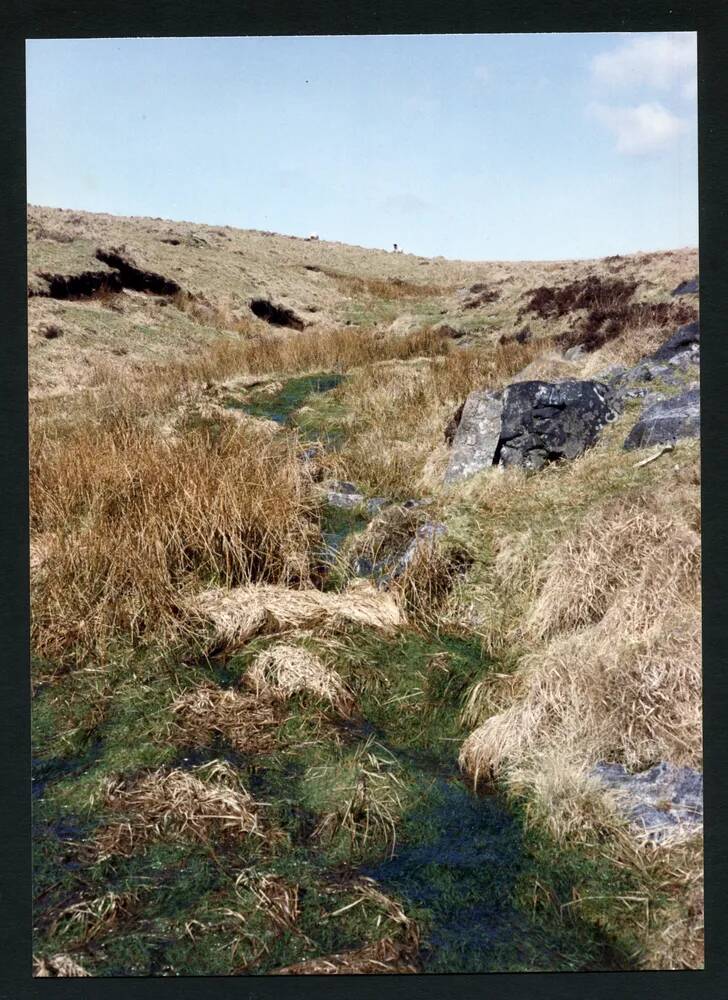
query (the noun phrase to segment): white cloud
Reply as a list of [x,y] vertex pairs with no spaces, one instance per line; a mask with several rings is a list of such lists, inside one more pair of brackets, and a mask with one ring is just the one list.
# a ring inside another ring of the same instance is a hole
[[659,103],[653,102],[631,107],[612,107],[599,104],[590,105],[590,112],[615,135],[617,152],[629,155],[641,155],[663,151],[674,143],[687,126],[687,121],[673,114]]
[[641,35],[633,38],[611,51],[602,53],[594,57],[591,63],[592,77],[596,83],[608,88],[621,89],[644,87],[663,91],[674,90],[687,95],[695,85],[697,65],[696,33],[655,33],[648,36]]
[[480,65],[475,68],[474,73],[475,78],[481,82],[489,82],[491,75],[490,71],[488,67],[484,65]]

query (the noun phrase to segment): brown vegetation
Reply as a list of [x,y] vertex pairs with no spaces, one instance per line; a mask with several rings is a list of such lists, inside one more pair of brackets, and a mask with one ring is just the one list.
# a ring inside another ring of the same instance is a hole
[[183,747],[202,748],[210,745],[219,736],[233,749],[240,753],[269,752],[276,747],[275,732],[280,722],[280,716],[270,698],[255,696],[230,689],[222,689],[212,684],[202,684],[192,690],[180,694],[171,705],[172,721],[170,735],[176,744]]
[[245,676],[246,682],[254,688],[257,696],[262,693],[284,700],[296,694],[306,694],[327,702],[342,715],[349,715],[353,707],[353,699],[337,672],[323,663],[320,658],[302,647],[285,644],[278,644],[260,654],[252,663]]
[[213,761],[191,771],[161,769],[131,783],[120,780],[108,782],[105,793],[106,804],[111,811],[123,814],[123,819],[102,829],[96,838],[95,851],[99,860],[114,855],[129,855],[140,846],[157,839],[193,839],[205,843],[230,837],[248,836],[271,837],[271,832],[262,824],[258,805],[240,784],[234,770],[223,761]]

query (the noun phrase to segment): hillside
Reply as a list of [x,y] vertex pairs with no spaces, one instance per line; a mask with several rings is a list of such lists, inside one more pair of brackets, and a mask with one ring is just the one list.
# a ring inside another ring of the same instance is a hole
[[[252,313],[249,303],[257,298],[287,308],[311,330],[342,327],[403,333],[428,325],[449,325],[464,335],[466,342],[490,342],[528,328],[537,341],[560,332],[573,321],[573,313],[545,318],[533,311],[522,314],[530,290],[593,278],[635,286],[629,301],[649,305],[671,304],[671,290],[697,270],[697,250],[691,249],[591,261],[474,263],[434,259],[273,234],[152,219],[134,219],[31,206],[28,213],[30,388],[32,398],[92,384],[99,370],[118,372],[145,361],[192,357],[200,347],[243,326],[249,332],[270,333],[270,327]],[[160,295],[125,286],[115,293],[103,285],[115,269],[98,257],[119,248],[136,267],[178,285],[182,295]],[[62,334],[48,339],[49,326]]]
[[696,249],[564,262],[459,262],[260,232],[33,207],[28,208],[28,266],[36,975],[230,975],[666,969],[703,966],[700,609],[700,340]]

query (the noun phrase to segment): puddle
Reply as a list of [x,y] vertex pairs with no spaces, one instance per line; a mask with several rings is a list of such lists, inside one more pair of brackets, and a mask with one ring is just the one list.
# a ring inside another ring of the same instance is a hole
[[79,775],[88,769],[100,757],[102,746],[101,741],[97,740],[85,751],[79,755],[67,757],[31,758],[31,773],[32,795],[34,800],[42,798],[49,783],[65,778]]
[[[286,381],[279,392],[272,394],[253,391],[247,399],[243,401],[230,398],[225,402],[229,407],[243,410],[253,416],[271,420],[283,425],[292,423],[292,415],[301,407],[310,396],[328,392],[340,385],[344,378],[343,374],[327,372],[290,379]],[[303,426],[304,437],[312,438],[322,436],[314,432],[314,428],[308,429]]]

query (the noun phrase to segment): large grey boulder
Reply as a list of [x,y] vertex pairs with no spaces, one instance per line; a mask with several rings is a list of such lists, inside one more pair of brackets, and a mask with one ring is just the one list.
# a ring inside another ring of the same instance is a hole
[[493,465],[501,430],[502,393],[482,390],[476,390],[468,396],[463,406],[457,426],[452,433],[452,449],[449,463],[445,475],[445,483],[450,484],[471,476],[480,471]]
[[659,842],[675,832],[690,834],[700,829],[703,819],[703,777],[701,773],[688,767],[679,767],[667,762],[661,762],[649,770],[631,775],[621,763],[601,763],[596,765],[591,774],[606,787],[615,792],[618,808],[637,830],[646,834],[647,839]]
[[512,384],[504,390],[498,460],[505,466],[517,466],[528,469],[539,469],[549,461],[565,458],[574,459],[595,443],[603,427],[618,416],[611,403],[610,391],[606,384],[592,381],[565,380],[557,383],[529,381]]
[[631,450],[657,444],[664,444],[686,437],[698,437],[700,433],[700,388],[692,388],[681,394],[655,403],[646,408],[624,442],[624,450]]

